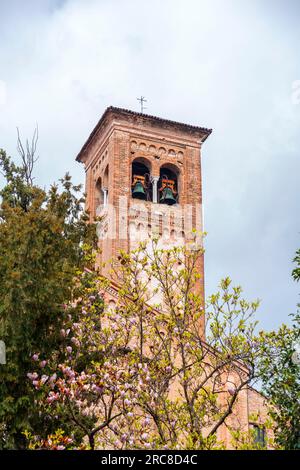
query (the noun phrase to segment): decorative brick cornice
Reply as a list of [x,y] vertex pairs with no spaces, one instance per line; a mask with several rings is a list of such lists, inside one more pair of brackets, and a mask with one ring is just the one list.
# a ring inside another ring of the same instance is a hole
[[133,111],[126,109],[110,106],[105,111],[83,146],[76,158],[76,161],[83,162],[86,151],[96,135],[106,124],[109,117],[122,117],[128,119],[138,120],[144,123],[149,123],[156,126],[164,126],[194,135],[200,138],[203,143],[211,133],[212,129],[192,125],[162,118]]

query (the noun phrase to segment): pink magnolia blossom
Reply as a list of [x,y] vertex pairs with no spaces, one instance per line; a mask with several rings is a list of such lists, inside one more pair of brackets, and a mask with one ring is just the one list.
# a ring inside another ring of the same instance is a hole
[[80,343],[78,339],[74,337],[73,338],[72,336],[71,341],[76,347],[79,347],[80,345]]
[[53,391],[49,393],[49,395],[46,400],[48,404],[49,403],[50,404],[59,398],[59,394],[58,393],[54,393]]
[[36,380],[38,378],[38,374],[35,372],[33,373],[27,373],[27,377],[31,380]]
[[229,382],[228,384],[227,382],[227,390],[229,393],[229,394],[233,396],[236,392],[236,388],[234,384]]
[[45,383],[49,378],[50,377],[46,375],[42,375],[41,379],[41,383],[44,384],[45,384]]

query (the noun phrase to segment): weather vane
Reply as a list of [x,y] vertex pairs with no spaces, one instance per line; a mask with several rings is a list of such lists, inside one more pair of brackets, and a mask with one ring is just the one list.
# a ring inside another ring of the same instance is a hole
[[145,101],[146,102],[148,101],[144,98],[146,97],[140,96],[142,97],[136,99],[140,102],[141,109],[141,113],[143,113],[144,110],[147,109],[144,105]]

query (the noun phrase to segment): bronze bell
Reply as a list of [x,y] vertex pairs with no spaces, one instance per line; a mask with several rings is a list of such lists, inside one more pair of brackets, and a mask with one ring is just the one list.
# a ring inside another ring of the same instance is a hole
[[146,198],[146,193],[143,185],[141,181],[136,181],[136,182],[132,191],[132,197],[135,198],[145,200]]
[[173,192],[171,188],[169,187],[165,187],[162,192],[161,198],[160,199],[160,203],[164,203],[170,205],[172,205],[176,203],[177,202],[173,194]]

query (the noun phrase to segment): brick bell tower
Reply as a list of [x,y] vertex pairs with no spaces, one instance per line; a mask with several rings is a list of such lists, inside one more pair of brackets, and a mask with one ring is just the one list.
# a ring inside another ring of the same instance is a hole
[[[90,215],[91,222],[98,216],[101,220],[97,227],[99,239],[99,264],[104,275],[109,276],[110,263],[112,259],[116,258],[120,249],[128,251],[135,248],[138,242],[154,235],[160,237],[162,248],[184,243],[192,238],[191,229],[202,230],[201,146],[210,134],[211,130],[144,114],[114,107],[108,107],[79,153],[76,160],[84,164],[86,175],[86,193],[87,197],[86,208]],[[199,288],[204,295],[204,266],[202,258],[199,268],[201,279]]]

